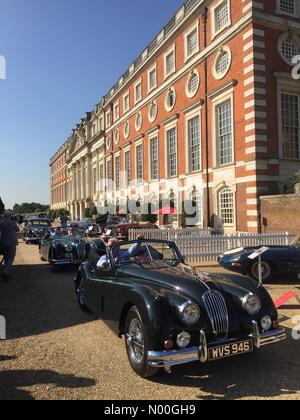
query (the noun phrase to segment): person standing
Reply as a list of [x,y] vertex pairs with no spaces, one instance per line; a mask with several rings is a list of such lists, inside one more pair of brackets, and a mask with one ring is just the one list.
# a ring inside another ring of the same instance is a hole
[[0,274],[5,281],[8,281],[11,275],[12,266],[15,258],[16,252],[16,247],[18,243],[17,234],[19,232],[19,228],[16,222],[12,220],[12,214],[8,211],[4,211],[4,218],[2,222],[0,222],[0,247],[1,253],[4,258],[4,268],[0,272]]

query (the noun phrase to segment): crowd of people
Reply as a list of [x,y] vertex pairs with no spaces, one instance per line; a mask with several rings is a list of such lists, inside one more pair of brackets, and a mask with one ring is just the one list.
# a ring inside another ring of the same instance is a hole
[[12,213],[6,210],[0,217],[0,275],[4,281],[8,281],[11,276],[13,263],[16,255],[16,248],[18,243],[18,239],[17,235],[19,231],[18,225]]

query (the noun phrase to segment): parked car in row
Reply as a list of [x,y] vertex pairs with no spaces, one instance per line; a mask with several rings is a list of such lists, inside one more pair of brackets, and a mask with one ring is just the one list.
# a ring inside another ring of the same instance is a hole
[[[279,275],[288,280],[289,280],[293,277],[300,275],[300,240],[299,238],[289,246],[270,246],[268,251],[262,255],[262,278],[264,282],[269,282]],[[234,249],[227,252],[220,256],[218,260],[220,265],[227,270],[249,276],[258,281],[259,279],[259,264],[258,260],[253,261],[248,257],[261,247],[241,247],[243,248]]]
[[283,341],[286,337],[284,329],[279,327],[278,314],[271,297],[265,289],[251,279],[231,274],[219,276],[199,273],[187,265],[175,243],[166,241],[142,240],[118,243],[101,251],[105,262],[100,269],[90,260],[80,266],[75,282],[75,287],[80,307],[84,312],[92,312],[96,318],[101,318],[120,338],[124,336],[128,358],[132,369],[143,378],[155,376],[161,368],[169,369],[174,366],[197,361],[204,363],[252,352],[268,345]]
[[45,236],[45,232],[49,231],[52,227],[51,221],[43,218],[30,218],[25,221],[25,225],[23,231],[23,237],[24,241],[26,244],[35,243],[39,243],[41,239]]
[[60,228],[48,230],[40,242],[40,256],[42,261],[46,261],[50,264],[51,271],[55,271],[57,267],[68,265],[79,265],[87,259],[90,251],[90,245],[86,238],[86,234],[84,229],[76,227],[68,229],[62,229]]

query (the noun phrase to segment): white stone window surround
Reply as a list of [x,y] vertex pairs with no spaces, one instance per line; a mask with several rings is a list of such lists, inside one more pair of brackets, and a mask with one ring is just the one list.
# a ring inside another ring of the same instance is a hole
[[[124,149],[123,160],[124,158],[124,171],[127,172],[127,163],[129,163],[129,178],[127,174],[126,175],[127,178],[125,182],[126,184],[127,189],[130,188],[131,182],[131,161],[131,146],[129,146]],[[129,159],[127,162],[127,157],[129,157]]]
[[[154,99],[150,104],[148,114],[148,118],[150,123],[152,123],[156,120],[158,113],[158,106],[156,101]],[[151,108],[154,106],[156,106],[156,110],[155,115],[154,117],[151,113]]]
[[[166,79],[173,74],[176,73],[176,44],[172,44],[174,45],[164,54],[164,78]],[[169,71],[168,72],[167,65],[167,59],[171,53],[174,55],[174,68]]]
[[130,129],[131,129],[130,125],[130,121],[128,120],[127,120],[124,125],[124,134],[123,132],[125,139],[129,139],[128,138],[130,134]]
[[[199,90],[200,86],[200,75],[197,69],[193,69],[190,73],[187,79],[185,91],[187,97],[190,99],[194,97],[195,97]],[[193,77],[194,77],[197,76],[198,78],[198,82],[197,89],[193,92],[190,91],[190,82]]]
[[[211,28],[212,34],[211,32],[211,37],[212,41],[215,38],[226,29],[230,27],[232,25],[231,14],[231,0],[218,0],[212,5],[211,10]],[[218,30],[216,28],[216,24],[215,13],[218,7],[224,2],[227,2],[228,17],[229,15],[228,22],[223,27]]]
[[[226,45],[220,47],[214,61],[213,66],[212,72],[215,79],[216,80],[221,80],[226,77],[226,76],[230,70],[232,62],[232,54],[231,49],[227,46]],[[228,65],[226,69],[226,70],[221,73],[219,73],[217,69],[218,63],[223,54],[224,54],[227,53],[228,55]]]
[[295,12],[294,13],[290,13],[287,11],[283,11],[281,8],[281,1],[283,0],[276,0],[276,14],[285,15],[293,17],[299,17],[300,13],[300,7],[299,0],[294,0],[294,8]]
[[[155,89],[157,88],[158,82],[157,64],[156,62],[148,71],[148,93],[150,93]],[[151,86],[151,75],[152,75],[155,70],[155,82],[153,86]]]
[[279,131],[278,129],[279,147],[279,158],[288,162],[299,161],[299,159],[289,159],[283,157],[283,143],[282,120],[282,105],[281,100],[282,94],[299,95],[299,112],[300,110],[300,86],[299,81],[293,80],[291,75],[285,73],[282,77],[278,77],[277,81],[278,101],[278,123]]
[[221,197],[225,190],[230,190],[232,194],[233,204],[231,208],[233,213],[232,218],[233,216],[233,223],[223,223],[224,228],[232,228],[236,226],[236,216],[237,212],[236,207],[236,187],[232,189],[232,186],[225,183],[216,190],[217,207],[218,211],[217,213],[220,220],[223,222],[222,219]]
[[[231,88],[211,100],[213,109],[212,114],[212,127],[213,149],[213,164],[215,168],[220,168],[228,166],[234,164],[235,160],[235,142],[234,119],[234,110],[235,106],[234,101],[234,88]],[[231,164],[229,163],[223,165],[219,163],[219,155],[218,157],[219,149],[217,143],[217,124],[216,113],[218,105],[219,105],[229,100],[231,101],[231,122],[232,128],[231,126],[232,132],[232,160]]]
[[142,170],[143,174],[142,175],[142,179],[138,179],[138,162],[137,155],[139,148],[142,148],[142,152],[144,157],[144,149],[143,138],[139,139],[141,140],[136,141],[134,151],[135,149],[135,177],[137,185],[142,185],[143,180],[145,171],[144,162],[144,160],[142,160],[143,166]]
[[279,37],[277,46],[278,50],[278,52],[280,56],[287,65],[293,66],[292,61],[291,63],[283,53],[282,48],[283,42],[291,37],[292,41],[294,42],[298,49],[298,54],[300,54],[300,38],[296,35],[292,33],[286,32]]
[[143,117],[141,112],[139,112],[136,114],[135,121],[135,128],[137,132],[141,131],[143,123]]
[[[130,91],[128,90],[123,96],[123,115],[130,111]],[[128,99],[128,104],[127,101],[127,97]]]
[[[199,21],[198,21],[185,33],[184,37],[185,43],[185,63],[192,57],[200,51],[200,47],[199,30]],[[195,30],[197,34],[197,48],[191,53],[189,53],[188,48],[188,40],[190,36]]]
[[[148,152],[149,160],[148,158],[149,164],[149,178],[152,184],[153,183],[159,182],[159,172],[160,168],[159,149],[160,140],[159,135],[159,128],[151,133],[148,138]],[[158,179],[152,179],[152,158],[151,149],[152,141],[155,139],[157,139],[158,145]]]
[[[167,91],[165,99],[165,108],[167,112],[171,112],[174,108],[176,104],[177,96],[177,95],[176,91],[174,87],[170,87]],[[170,106],[168,100],[169,100],[169,96],[171,93],[171,91],[174,95],[174,102],[172,106]]]
[[[167,179],[176,178],[178,175],[178,126],[177,117],[176,120],[174,118],[173,121],[168,124],[166,124],[164,128],[165,132],[165,139],[164,143],[165,155],[164,163],[165,171],[165,178]],[[168,132],[173,129],[175,129],[176,136],[176,140],[177,160],[177,172],[176,176],[169,176],[169,166],[168,147]]]
[[[140,78],[134,85],[134,96],[135,104],[136,104],[142,101],[143,97],[142,92],[142,78]],[[137,95],[137,89],[140,85],[140,96]]]
[[[186,146],[185,148],[186,170],[186,174],[189,175],[200,173],[201,173],[203,169],[202,164],[202,111],[201,107],[198,107],[185,115],[185,142]],[[189,121],[190,121],[196,117],[199,117],[200,127],[200,161],[200,169],[196,171],[192,171],[191,153],[191,149],[189,135]]]
[[115,102],[113,106],[114,114],[114,121],[118,120],[120,117],[120,104],[118,100],[117,102]]

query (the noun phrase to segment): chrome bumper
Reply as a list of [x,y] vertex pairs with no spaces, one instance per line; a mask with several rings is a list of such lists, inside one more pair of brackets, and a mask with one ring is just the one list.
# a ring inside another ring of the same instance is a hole
[[148,365],[155,367],[169,367],[199,361],[202,363],[208,363],[208,352],[210,348],[214,348],[223,345],[232,344],[236,342],[240,342],[242,340],[253,339],[255,349],[259,349],[265,346],[277,343],[286,340],[286,335],[285,330],[282,328],[270,331],[266,333],[260,334],[257,323],[253,321],[252,326],[252,332],[248,336],[240,338],[222,341],[213,342],[208,344],[206,340],[206,335],[204,331],[200,331],[200,346],[176,351],[155,352],[153,351],[148,352]]

